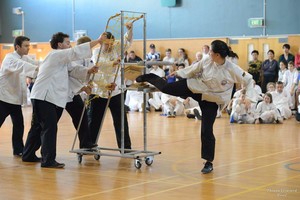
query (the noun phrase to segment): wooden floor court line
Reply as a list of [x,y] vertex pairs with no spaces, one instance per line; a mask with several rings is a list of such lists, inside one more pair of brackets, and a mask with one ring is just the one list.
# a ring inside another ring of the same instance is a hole
[[240,196],[238,195],[244,194],[257,190],[270,186],[274,185],[278,183],[284,182],[285,181],[294,179],[300,177],[300,174],[298,175],[287,178],[275,181],[268,184],[263,185],[256,187],[248,189],[248,190],[235,193],[219,198],[216,199],[218,200],[222,200],[230,198],[236,196]]
[[[224,178],[225,177],[236,175],[255,170],[267,167],[292,160],[299,159],[300,157],[296,157],[294,158],[274,163],[268,165],[264,165],[259,167],[253,168],[235,173],[231,173],[226,175],[198,182],[190,184],[186,184],[165,190],[157,191],[159,192],[149,193],[139,197],[131,198],[129,199],[131,200],[135,200],[140,199],[146,197],[150,197],[159,194],[176,190],[196,185],[203,183],[207,183]],[[169,177],[166,177],[161,179],[149,181],[147,181],[123,187],[113,188],[115,189],[105,190],[100,192],[92,193],[87,195],[79,196],[74,198],[70,198],[67,200],[73,200],[80,199],[97,195],[110,192],[116,191],[121,189],[133,187],[138,185],[142,185],[146,183],[161,182],[168,179],[176,177],[177,176],[173,176]],[[228,198],[242,194],[256,190],[264,187],[273,185],[284,181],[289,180],[296,178],[300,176],[300,174],[295,176],[280,180],[267,184],[253,188],[247,189],[244,191],[226,196],[227,199]],[[180,173],[180,176],[185,175]],[[226,197],[224,197],[220,198],[222,199]],[[244,189],[246,188],[242,188],[240,189]]]
[[[298,150],[300,149],[300,148],[293,148],[295,149],[290,149],[282,151],[269,154],[264,155],[251,158],[239,161],[236,161],[231,163],[220,165],[215,166],[214,168],[220,168],[232,165],[237,164],[254,160],[262,158],[270,157],[270,156],[279,154],[291,151]],[[173,169],[175,173],[179,174],[186,177],[190,177],[186,175],[185,175],[178,170],[176,166],[180,163],[183,162],[185,162],[189,159],[183,159],[177,162],[172,165],[172,169]],[[190,174],[198,172],[200,170],[196,170],[187,173],[185,174]],[[198,180],[196,178],[192,177],[192,179]],[[195,157],[194,155],[193,157]]]
[[[217,158],[214,166],[215,170],[212,174],[202,175],[200,171],[203,166],[200,151],[200,135],[199,131],[200,125],[199,121],[192,121],[183,117],[179,117],[174,120],[169,120],[154,113],[149,113],[149,118],[154,122],[147,124],[152,128],[147,130],[149,135],[147,149],[159,149],[162,153],[151,167],[146,166],[139,169],[134,168],[133,159],[123,158],[109,158],[105,155],[99,162],[94,160],[92,156],[84,156],[84,162],[79,165],[76,154],[69,153],[69,145],[73,140],[74,135],[69,133],[74,129],[68,115],[63,114],[59,132],[62,137],[58,142],[60,153],[58,159],[66,162],[66,168],[55,173],[56,169],[40,169],[40,164],[23,163],[19,158],[12,157],[11,142],[11,121],[1,128],[1,141],[0,167],[3,177],[2,182],[6,182],[0,190],[0,199],[14,200],[18,199],[43,199],[44,192],[53,193],[54,199],[71,200],[104,199],[124,199],[139,200],[148,199],[159,200],[163,198],[167,200],[188,199],[194,200],[203,199],[211,200],[215,199],[254,200],[276,199],[276,194],[267,190],[279,188],[290,188],[300,190],[299,177],[300,159],[299,155],[300,145],[299,126],[294,119],[287,120],[284,125],[244,125],[228,124],[228,115],[216,120],[215,136],[217,140]],[[141,125],[134,122],[138,119],[142,119],[142,113],[129,113],[132,117],[130,122],[133,141],[136,145],[135,149],[143,148]],[[99,145],[115,145],[115,138],[112,130],[111,133],[104,135]],[[27,130],[30,125],[31,110],[26,108],[24,112]],[[41,185],[52,184],[45,192],[37,180],[43,180],[42,176],[48,177],[47,182]],[[300,192],[290,194],[287,199],[299,200]],[[105,129],[113,130],[112,123],[107,121]],[[16,181],[11,184],[12,177]],[[88,189],[80,191],[80,187]]]
[[[271,165],[266,165],[254,168],[248,170],[240,171],[242,172],[233,173],[219,177],[214,178],[203,181],[202,181],[195,183],[189,184],[182,186],[169,189],[145,195],[144,195],[140,197],[131,198],[130,200],[135,200],[159,194],[166,192],[169,192],[175,190],[181,189],[187,187],[193,186],[201,183],[205,183],[210,182],[214,180],[222,179],[222,178],[234,175],[240,174],[258,169],[271,166],[280,163],[300,158],[300,157],[296,157],[296,158],[291,159],[274,163],[270,164]],[[253,189],[249,189],[246,191],[241,192],[232,194],[232,195],[236,196],[243,193],[250,192],[254,190],[256,190],[256,188],[261,188],[279,183],[284,181],[293,179],[299,177],[300,177],[300,174],[283,180],[281,180],[274,182],[261,186],[256,187]],[[231,195],[227,195],[230,196],[231,198]],[[222,197],[221,199],[223,199]]]
[[[180,176],[183,176],[189,178],[189,179],[198,180],[198,179],[191,176],[186,175],[199,172],[201,170],[197,170],[190,172],[186,173],[182,173],[178,171],[176,167],[172,167],[172,168],[177,175],[167,177],[150,181],[148,181],[138,184],[136,184],[125,187],[124,188],[132,187],[133,186],[147,183],[158,182],[162,182],[165,180],[166,180]],[[224,165],[219,165],[214,168],[219,168],[232,165],[235,164],[237,164],[261,158],[268,157],[272,155],[274,155],[290,151],[298,149],[300,149],[300,148],[296,148],[291,150],[291,149],[283,151],[265,155],[256,157],[255,158],[247,159],[240,161],[231,163]],[[266,167],[266,166],[259,166],[261,167],[254,168],[240,172],[241,173],[230,174],[225,176],[219,177],[205,181],[206,182],[210,182],[208,181],[220,179],[231,175],[234,175],[250,171],[254,171],[253,170]],[[79,172],[75,170],[67,170],[70,172],[74,173],[78,173],[90,175],[95,175],[95,174],[83,172]],[[117,177],[121,179],[132,180],[136,180],[138,179],[127,177]],[[114,176],[99,174],[96,175],[99,176],[110,177],[114,178]],[[269,166],[283,162],[287,162],[285,161],[279,161],[281,162],[271,164],[267,166]],[[297,157],[289,160],[293,160],[299,158],[300,158],[300,157]],[[181,185],[183,184],[175,183],[173,184],[175,185]],[[108,191],[103,191],[99,193],[104,193]],[[114,191],[116,189],[114,189],[110,191]],[[182,162],[184,161],[179,161],[179,163]],[[118,189],[123,189],[121,188],[115,188]],[[182,159],[185,160],[189,160],[187,159]],[[172,184],[172,183],[167,182],[170,184]],[[176,165],[178,164],[174,164],[172,165]]]

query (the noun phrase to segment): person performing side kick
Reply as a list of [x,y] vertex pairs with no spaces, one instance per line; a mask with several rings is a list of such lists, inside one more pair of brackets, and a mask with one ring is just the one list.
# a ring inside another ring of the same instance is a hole
[[226,43],[220,40],[214,40],[211,44],[210,56],[207,58],[190,66],[172,73],[174,75],[182,77],[184,79],[172,83],[168,83],[160,77],[154,74],[145,74],[137,77],[136,82],[148,82],[156,87],[164,93],[185,98],[191,97],[197,101],[202,111],[201,132],[201,140],[202,144],[201,151],[201,157],[206,160],[204,167],[201,171],[203,174],[210,173],[213,169],[213,162],[215,154],[215,138],[213,132],[213,125],[215,121],[219,104],[226,104],[229,102],[234,83],[244,83],[248,89],[252,89],[252,76],[230,61],[226,59],[229,53],[229,49]]

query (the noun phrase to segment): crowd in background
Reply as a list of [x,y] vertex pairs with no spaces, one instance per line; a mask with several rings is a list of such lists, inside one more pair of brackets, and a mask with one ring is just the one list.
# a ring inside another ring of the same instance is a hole
[[[288,119],[295,115],[297,120],[300,120],[299,114],[300,110],[299,103],[299,94],[300,88],[299,84],[300,60],[300,47],[298,53],[294,56],[290,51],[290,45],[285,43],[282,47],[283,51],[278,60],[275,59],[275,52],[271,49],[267,51],[268,58],[264,62],[258,59],[259,53],[256,49],[251,52],[252,59],[249,61],[247,71],[253,76],[253,89],[247,91],[242,85],[236,85],[232,92],[232,99],[226,107],[227,112],[230,116],[230,123],[283,123],[283,120]],[[191,98],[183,99],[179,97],[174,97],[158,92],[153,92],[148,99],[148,103],[156,111],[161,111],[166,117],[175,117],[178,115],[185,115],[189,118],[201,119],[201,110],[195,101]],[[146,57],[147,60],[154,60],[170,62],[174,64],[158,66],[158,65],[149,66],[149,72],[165,78],[168,83],[178,80],[178,77],[168,76],[172,72],[189,66],[192,59],[188,58],[185,49],[181,48],[177,49],[177,55],[173,56],[171,48],[166,48],[164,57],[155,49],[155,43],[149,46],[150,50]],[[131,94],[130,99],[135,99],[133,104],[127,97],[126,104],[130,110],[137,110],[142,111],[143,100],[142,95],[136,92],[136,99]],[[200,60],[209,58],[209,45],[204,45],[201,51],[197,52],[191,64],[198,63]],[[230,52],[227,59],[238,65],[238,53],[233,51],[230,47]],[[217,116],[221,117],[221,111],[219,108]]]

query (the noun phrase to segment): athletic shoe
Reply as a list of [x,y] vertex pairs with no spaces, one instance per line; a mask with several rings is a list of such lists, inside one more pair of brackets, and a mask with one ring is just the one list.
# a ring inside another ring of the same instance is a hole
[[211,162],[207,161],[208,162],[204,163],[204,166],[202,170],[200,171],[204,174],[205,174],[209,173],[213,171],[213,164]]

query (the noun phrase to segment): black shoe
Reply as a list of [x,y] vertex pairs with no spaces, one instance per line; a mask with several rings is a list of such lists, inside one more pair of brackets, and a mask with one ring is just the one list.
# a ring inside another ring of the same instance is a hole
[[54,161],[49,162],[51,163],[43,163],[42,162],[41,167],[46,168],[64,168],[65,166],[65,164],[63,163],[59,163],[54,160]]
[[141,75],[136,78],[136,82],[148,82],[152,80],[155,80],[158,76],[152,73],[148,74]]
[[[131,146],[127,146],[129,147],[124,147],[124,153],[130,153],[134,151],[131,150]],[[118,152],[122,153],[122,151],[121,150]],[[121,148],[120,146],[119,149],[122,149]]]
[[14,153],[14,156],[17,157],[22,157],[23,153]]
[[144,79],[144,75],[141,75],[136,78],[136,82],[139,82],[137,83],[141,82],[145,82]]
[[172,118],[173,117],[170,111],[167,113],[167,118]]
[[186,118],[195,119],[195,115],[193,114],[187,114],[186,116],[188,117]]
[[125,105],[124,106],[124,110],[127,114],[130,110],[129,106]]
[[41,162],[41,158],[40,158],[36,156],[33,156],[35,157],[24,159],[23,157],[22,160],[24,162]]
[[213,171],[213,164],[211,162],[207,161],[204,165],[203,169],[200,171],[204,174],[205,174],[209,173]]
[[226,109],[226,111],[230,117],[232,110],[230,109]]
[[194,109],[193,111],[195,115],[198,120],[202,120],[202,117],[197,109]]
[[98,146],[97,144],[90,143],[86,145],[83,145],[79,148],[84,149],[92,149]]

